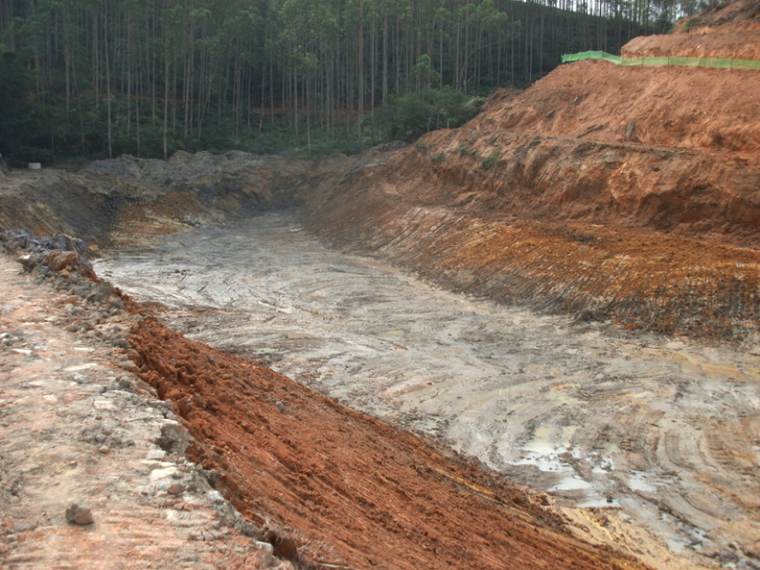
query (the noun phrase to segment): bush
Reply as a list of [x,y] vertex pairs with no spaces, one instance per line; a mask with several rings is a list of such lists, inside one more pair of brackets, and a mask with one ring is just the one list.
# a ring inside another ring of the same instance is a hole
[[492,153],[481,162],[482,166],[485,170],[489,170],[491,167],[495,166],[498,162],[500,157],[499,157],[498,153]]
[[449,87],[441,89],[425,89],[417,92],[391,97],[387,106],[376,113],[373,127],[381,132],[382,138],[412,142],[429,131],[442,128],[454,128],[460,126],[477,114],[484,100],[478,97],[469,98]]

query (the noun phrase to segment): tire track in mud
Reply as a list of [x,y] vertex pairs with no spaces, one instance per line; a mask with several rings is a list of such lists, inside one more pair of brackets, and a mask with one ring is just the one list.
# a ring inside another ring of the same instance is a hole
[[[185,233],[149,251],[111,253],[116,258],[100,262],[97,270],[142,299],[171,305],[163,313],[172,325],[196,339],[250,359],[264,358],[284,373],[362,411],[439,438],[519,482],[556,493],[564,505],[601,508],[608,535],[660,568],[713,567],[715,561],[747,568],[757,563],[760,532],[758,470],[760,463],[760,355],[722,347],[701,346],[649,336],[622,335],[595,325],[572,325],[567,319],[543,317],[439,291],[374,262],[330,252],[302,233],[291,217],[277,214],[260,217],[247,226]],[[589,527],[588,512],[579,516],[579,526]],[[654,535],[639,539],[638,524]]]

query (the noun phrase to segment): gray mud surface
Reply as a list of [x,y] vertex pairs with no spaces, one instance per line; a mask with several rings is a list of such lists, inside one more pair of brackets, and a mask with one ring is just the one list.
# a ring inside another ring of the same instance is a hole
[[[264,214],[236,227],[200,229],[158,239],[152,246],[108,251],[94,269],[140,301],[160,303],[167,323],[189,337],[243,357],[265,359],[273,368],[354,408],[438,438],[518,482],[553,493],[568,511],[592,513],[579,518],[608,528],[600,532],[658,568],[760,568],[760,350],[701,345],[661,337],[625,334],[601,325],[574,323],[567,318],[538,316],[533,313],[442,291],[375,261],[329,250],[304,232],[293,214]],[[646,543],[638,529],[663,549]]]

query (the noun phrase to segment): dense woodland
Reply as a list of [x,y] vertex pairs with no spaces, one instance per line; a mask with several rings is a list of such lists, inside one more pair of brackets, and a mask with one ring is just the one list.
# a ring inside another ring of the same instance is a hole
[[557,66],[562,54],[598,48],[613,52],[637,34],[668,31],[675,17],[696,11],[699,0],[544,0],[537,2],[500,0],[0,0],[0,153],[17,164],[31,160],[47,162],[69,156],[111,156],[126,153],[142,156],[165,156],[177,149],[219,151],[236,148],[260,152],[316,153],[336,150],[348,152],[393,138],[410,140],[433,128],[458,125],[472,115],[486,93],[500,86],[524,87]]

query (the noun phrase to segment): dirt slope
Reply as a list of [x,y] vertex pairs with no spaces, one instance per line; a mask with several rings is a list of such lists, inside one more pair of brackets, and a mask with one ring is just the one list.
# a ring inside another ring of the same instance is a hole
[[[599,60],[564,65],[523,93],[497,92],[480,115],[459,130],[432,132],[408,149],[384,157],[352,184],[327,188],[311,201],[310,227],[333,243],[355,251],[374,252],[446,286],[536,308],[616,321],[624,326],[718,338],[746,339],[755,336],[760,320],[760,254],[760,73],[745,71],[681,68],[620,67]],[[701,27],[710,55],[746,57],[745,45],[760,45],[760,30],[742,26],[740,40],[733,37],[725,23],[718,34]],[[650,50],[657,46],[667,54],[681,38],[692,38],[690,33],[646,38]]]
[[384,568],[398,570],[453,568],[532,569],[554,567],[595,570],[637,568],[641,566],[613,552],[583,544],[567,535],[560,519],[541,506],[542,496],[533,496],[456,457],[444,457],[432,444],[348,409],[271,370],[244,361],[182,337],[154,319],[144,319],[129,340],[140,355],[136,359],[141,377],[156,387],[160,396],[171,401],[197,442],[191,454],[199,463],[218,472],[217,488],[223,489],[240,511],[258,523],[270,518],[281,528],[294,529],[275,538],[275,554],[301,560],[308,567]]

